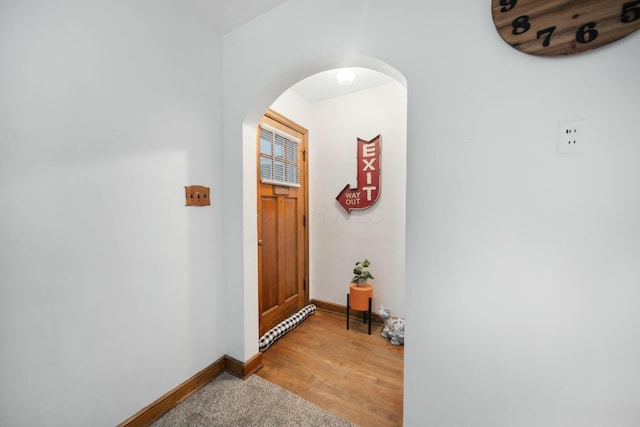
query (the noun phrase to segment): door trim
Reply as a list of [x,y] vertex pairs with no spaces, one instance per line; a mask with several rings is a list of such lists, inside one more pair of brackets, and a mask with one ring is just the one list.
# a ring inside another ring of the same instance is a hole
[[[302,205],[303,211],[303,231],[304,275],[303,273],[304,286],[303,303],[301,308],[307,305],[310,299],[309,270],[309,213],[308,168],[308,158],[307,154],[308,146],[308,129],[274,110],[268,109],[264,114],[264,116],[281,124],[301,134],[302,136],[303,158],[301,164],[301,168],[303,191]],[[260,166],[256,156],[256,163],[257,177],[260,177]],[[261,296],[259,294],[258,309],[259,312],[261,307],[260,300]],[[260,320],[260,313],[258,313],[259,317]]]

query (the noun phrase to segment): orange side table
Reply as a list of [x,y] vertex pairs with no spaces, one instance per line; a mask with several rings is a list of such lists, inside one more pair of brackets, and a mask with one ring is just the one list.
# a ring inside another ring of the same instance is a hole
[[371,335],[372,305],[373,288],[371,285],[359,286],[353,282],[350,286],[350,291],[347,295],[347,308],[346,329],[349,329],[349,323],[350,309],[358,310],[363,312],[363,322],[366,323],[368,318],[368,334]]

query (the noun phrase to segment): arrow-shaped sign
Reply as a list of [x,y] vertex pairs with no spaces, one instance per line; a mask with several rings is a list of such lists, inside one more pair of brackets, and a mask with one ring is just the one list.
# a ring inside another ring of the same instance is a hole
[[357,188],[352,189],[348,183],[336,198],[337,201],[348,214],[354,209],[365,209],[371,207],[377,200],[380,194],[381,154],[381,136],[380,135],[369,141],[358,138],[357,147]]

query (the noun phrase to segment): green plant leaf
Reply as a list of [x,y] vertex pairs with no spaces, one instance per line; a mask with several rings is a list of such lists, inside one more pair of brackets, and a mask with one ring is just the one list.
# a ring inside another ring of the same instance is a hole
[[355,275],[352,280],[352,283],[356,282],[359,280],[374,279],[374,276],[367,270],[364,269],[367,268],[372,264],[368,259],[364,259],[363,261],[359,261],[355,263],[355,267],[353,270],[353,274]]

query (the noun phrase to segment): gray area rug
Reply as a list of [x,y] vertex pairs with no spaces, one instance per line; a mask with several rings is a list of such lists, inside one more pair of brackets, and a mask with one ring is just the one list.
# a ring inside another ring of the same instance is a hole
[[289,427],[317,426],[346,427],[358,427],[353,424],[256,375],[243,380],[224,372],[208,384],[152,424],[152,427],[209,427],[213,426],[230,427]]

